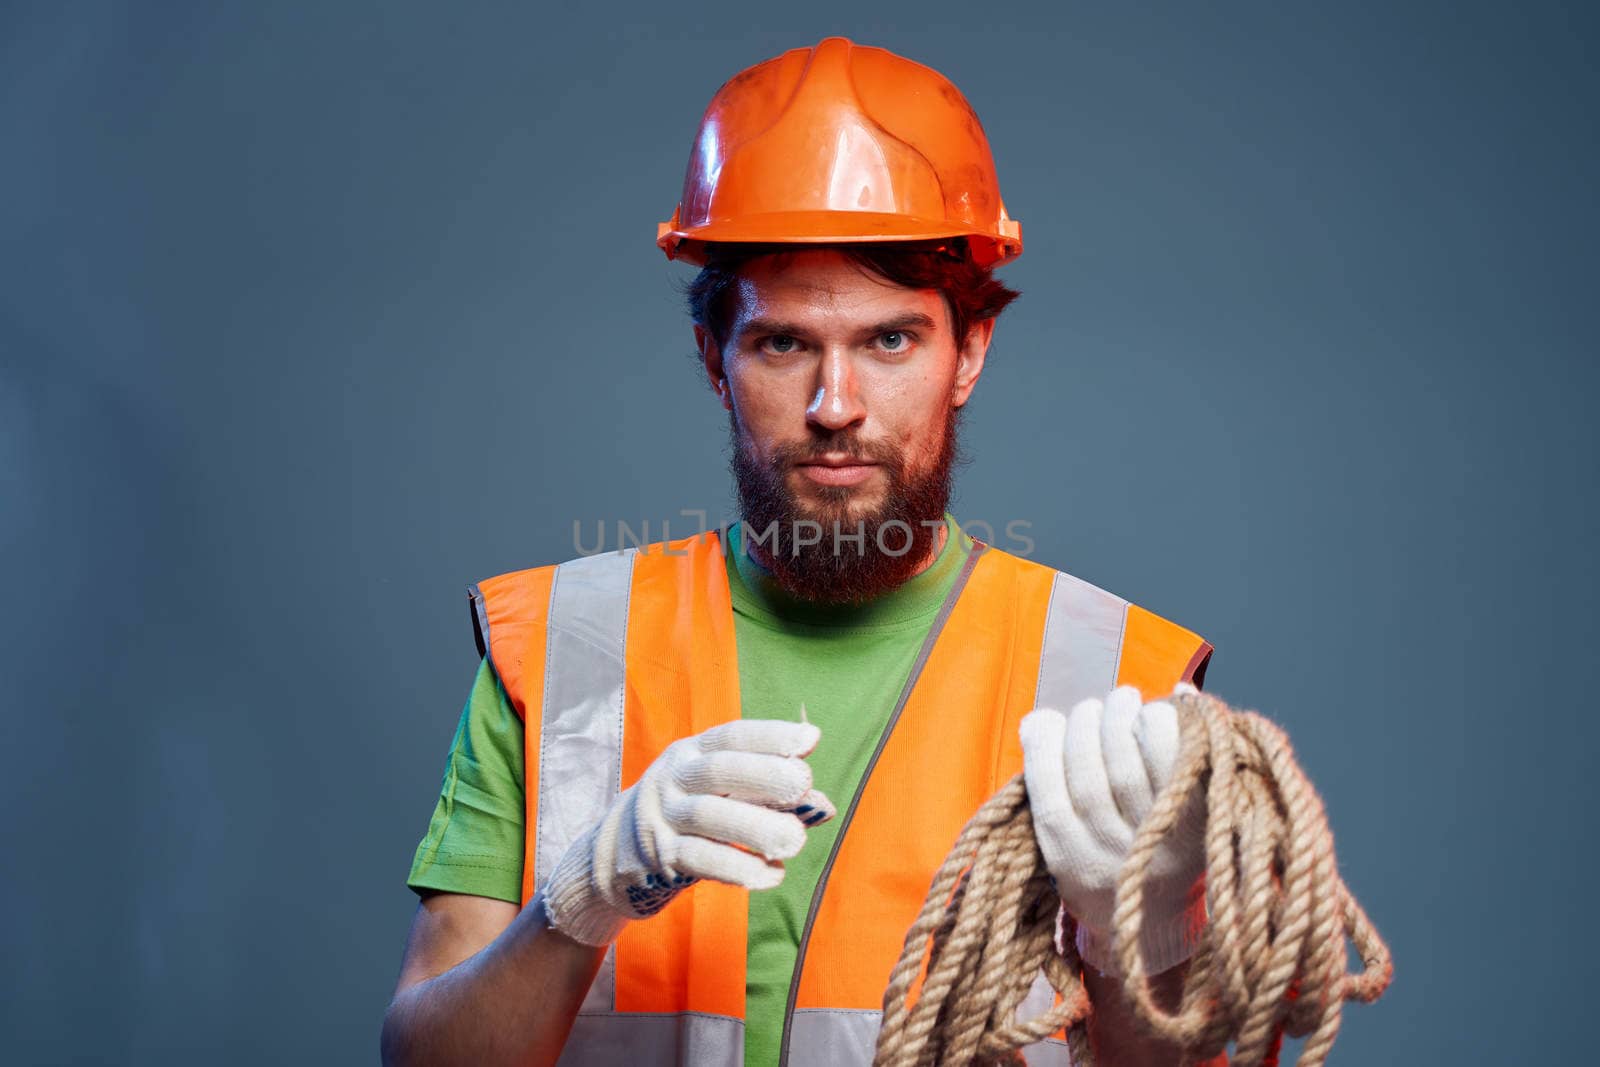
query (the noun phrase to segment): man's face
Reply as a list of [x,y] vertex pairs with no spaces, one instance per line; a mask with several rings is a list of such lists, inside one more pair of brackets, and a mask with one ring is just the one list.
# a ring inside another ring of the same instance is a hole
[[[742,268],[728,340],[721,350],[702,328],[695,330],[714,386],[730,414],[734,467],[745,522],[755,537],[776,523],[776,538],[764,560],[790,593],[818,601],[861,601],[898,585],[926,563],[949,497],[957,418],[980,374],[993,323],[981,322],[963,345],[953,334],[948,306],[939,291],[903,288],[867,272],[836,250],[816,249],[757,259]],[[865,530],[864,544],[833,537],[835,525],[846,535]]]

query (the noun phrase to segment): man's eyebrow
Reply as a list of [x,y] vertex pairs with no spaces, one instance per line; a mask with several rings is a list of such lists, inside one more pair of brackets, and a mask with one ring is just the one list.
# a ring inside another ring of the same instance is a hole
[[[797,323],[767,318],[754,318],[740,325],[736,333],[742,336],[755,335],[804,337],[810,332],[804,326]],[[873,324],[860,331],[861,336],[875,336],[885,333],[894,332],[914,327],[932,331],[937,329],[937,324],[933,318],[923,312],[910,312]]]
[[910,312],[876,324],[866,329],[863,333],[875,336],[879,334],[898,331],[913,327],[917,327],[927,330],[937,330],[937,323],[929,315],[919,312]]
[[807,330],[801,324],[766,318],[755,318],[740,324],[737,331],[738,335],[750,335],[754,334],[784,336],[804,336]]

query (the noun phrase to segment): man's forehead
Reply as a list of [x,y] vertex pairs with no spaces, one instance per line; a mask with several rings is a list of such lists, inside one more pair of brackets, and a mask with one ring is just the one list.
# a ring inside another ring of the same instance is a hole
[[773,307],[791,307],[838,315],[858,313],[873,315],[892,309],[929,311],[944,304],[939,290],[906,288],[878,275],[841,252],[819,249],[762,257],[745,264],[738,273],[738,319],[767,314]]

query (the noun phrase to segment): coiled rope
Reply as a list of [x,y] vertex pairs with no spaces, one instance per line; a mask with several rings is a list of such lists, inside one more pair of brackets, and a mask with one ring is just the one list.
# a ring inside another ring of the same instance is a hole
[[[1303,1067],[1323,1064],[1338,1032],[1344,1000],[1375,1001],[1389,984],[1393,969],[1389,950],[1339,876],[1322,801],[1296,762],[1284,731],[1254,712],[1236,711],[1208,694],[1181,694],[1171,698],[1179,714],[1182,743],[1176,771],[1141,825],[1118,877],[1111,943],[1126,999],[1147,1030],[1183,1049],[1185,1064],[1209,1060],[1233,1045],[1233,1067],[1276,1064],[1283,1036],[1305,1037],[1298,1062]],[[875,1064],[891,1067],[1021,1061],[1019,1048],[1065,1029],[1074,1065],[1094,1064],[1086,1024],[1091,1008],[1074,942],[1072,919],[1064,914],[1036,843],[1023,775],[1017,775],[973,815],[935,876],[887,988]],[[1205,795],[1207,926],[1187,969],[1178,1009],[1167,1013],[1152,998],[1138,949],[1145,884],[1152,855],[1197,790]],[[1035,1018],[1018,1018],[1018,1008],[1041,971],[1060,997],[1054,1007]],[[1364,965],[1358,974],[1346,971],[1346,938],[1352,940]]]

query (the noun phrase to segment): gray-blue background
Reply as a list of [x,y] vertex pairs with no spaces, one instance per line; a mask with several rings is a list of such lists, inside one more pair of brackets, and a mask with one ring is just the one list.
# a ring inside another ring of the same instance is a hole
[[1218,646],[1211,687],[1284,721],[1331,808],[1345,875],[1395,950],[1398,978],[1380,1006],[1348,1011],[1336,1063],[1578,1063],[1592,1020],[1595,459],[1596,22],[1585,5],[1029,4],[602,5],[578,16],[522,5],[407,4],[35,4],[0,13],[0,855],[0,1031],[9,1063],[370,1063],[415,897],[402,884],[476,660],[462,588],[483,575],[571,557],[573,520],[659,524],[685,508],[727,509],[723,415],[696,378],[670,267],[653,247],[654,224],[672,211],[696,118],[718,83],[744,65],[838,31],[930,63],[960,84],[985,120],[1028,252],[1005,275],[1027,295],[1005,317],[970,419],[957,517],[1031,522],[1034,554],[1205,632]]

